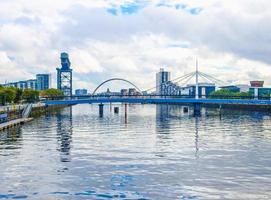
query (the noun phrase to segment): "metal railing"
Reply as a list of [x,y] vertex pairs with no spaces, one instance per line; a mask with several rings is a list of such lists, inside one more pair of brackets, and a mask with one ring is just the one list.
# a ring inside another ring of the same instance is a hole
[[[71,96],[58,96],[42,98],[40,99],[41,101],[54,100],[74,100],[93,99],[97,99],[126,98],[141,98],[148,99],[146,98],[165,99],[170,99],[174,98],[181,99],[195,99],[195,95],[158,95],[154,94],[142,95],[141,94],[135,95],[123,95],[113,94],[111,95],[83,95],[79,96],[75,95]],[[226,99],[235,100],[233,99],[240,100],[271,100],[271,96],[263,96],[243,95],[200,95],[199,98],[202,99]]]
[[22,118],[28,118],[32,110],[32,104],[28,104],[24,109],[22,113]]

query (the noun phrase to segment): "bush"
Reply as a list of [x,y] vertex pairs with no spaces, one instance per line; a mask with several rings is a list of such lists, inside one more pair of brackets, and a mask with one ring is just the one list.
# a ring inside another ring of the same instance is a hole
[[216,99],[214,98],[221,99],[251,99],[253,96],[248,92],[234,92],[226,89],[223,89],[215,91],[210,94],[209,98]]
[[64,95],[62,91],[57,89],[52,88],[50,89],[44,90],[40,92],[40,96],[44,98],[52,98],[50,99],[58,98],[62,97]]
[[30,89],[25,89],[23,92],[22,96],[23,100],[24,100],[29,103],[32,103],[39,100],[39,91],[37,91]]

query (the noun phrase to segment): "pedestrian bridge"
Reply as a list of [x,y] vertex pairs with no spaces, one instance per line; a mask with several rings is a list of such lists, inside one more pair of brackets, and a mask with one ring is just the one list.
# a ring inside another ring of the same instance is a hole
[[190,98],[174,96],[147,96],[141,95],[143,96],[110,96],[106,97],[100,96],[92,96],[82,97],[84,96],[79,97],[77,96],[66,98],[60,100],[56,100],[48,99],[42,101],[47,105],[74,105],[78,104],[111,103],[123,103],[134,104],[138,103],[143,104],[202,104],[225,105],[241,105],[256,106],[260,106],[264,105],[267,106],[271,106],[271,100],[267,99],[262,100],[254,99],[233,99],[211,98],[213,99],[207,98],[202,98],[198,99],[194,98]]

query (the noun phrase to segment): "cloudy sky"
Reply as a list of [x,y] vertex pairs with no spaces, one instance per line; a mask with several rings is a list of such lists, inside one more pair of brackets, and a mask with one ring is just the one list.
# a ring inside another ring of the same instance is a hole
[[195,67],[195,58],[198,58],[200,71],[207,73],[225,81],[233,83],[246,83],[253,79],[264,79],[267,85],[271,85],[271,22],[271,1],[265,0],[165,0],[29,0],[0,0],[0,82],[21,80],[34,78],[36,73],[52,73],[54,80],[56,73],[55,68],[59,66],[59,54],[64,51],[69,53],[74,73],[74,88],[84,87],[91,90],[102,81],[113,77],[125,78],[133,82],[143,89],[155,85],[155,73],[162,67],[172,72],[172,78],[180,76],[193,71]]

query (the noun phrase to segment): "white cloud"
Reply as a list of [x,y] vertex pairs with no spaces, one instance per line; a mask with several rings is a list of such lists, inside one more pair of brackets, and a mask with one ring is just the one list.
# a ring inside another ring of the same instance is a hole
[[100,65],[99,61],[95,58],[89,53],[88,53],[87,49],[85,50],[83,50],[75,48],[76,49],[72,49],[70,53],[71,54],[71,58],[73,61],[73,70],[78,73],[82,73],[99,72],[103,72],[103,68]]
[[[271,84],[268,76],[270,69],[271,59],[270,55],[271,49],[270,45],[271,38],[270,34],[271,28],[269,24],[271,17],[269,10],[271,2],[264,0],[255,1],[251,0],[229,0],[225,1],[211,0],[200,1],[196,0],[180,0],[163,1],[165,5],[156,7],[162,1],[139,1],[135,3],[131,0],[80,0],[76,1],[70,0],[42,0],[31,2],[24,0],[0,1],[0,81],[26,79],[33,78],[35,73],[44,72],[55,73],[55,69],[59,64],[59,54],[63,51],[67,51],[70,55],[74,71],[75,87],[82,87],[93,89],[99,82],[112,77],[121,77],[131,80],[142,88],[147,88],[153,86],[155,82],[155,72],[164,67],[172,71],[172,76],[176,77],[194,70],[195,56],[200,60],[200,69],[221,79],[235,82],[245,83],[254,78],[265,79],[267,83]],[[136,12],[128,13],[121,13],[121,5],[130,6],[138,4],[143,5]],[[107,12],[107,8],[118,8],[118,16]],[[192,15],[189,10],[197,7],[203,11]],[[179,4],[186,5],[186,9],[174,9]],[[12,74],[9,69],[17,72]]]
[[8,81],[9,82],[14,80],[9,77],[15,77],[18,81],[18,79],[30,76],[32,74],[30,74],[26,71],[24,71],[24,69],[18,67],[14,61],[13,62],[11,58],[9,58],[6,52],[0,51],[0,71],[2,82],[4,82]]

